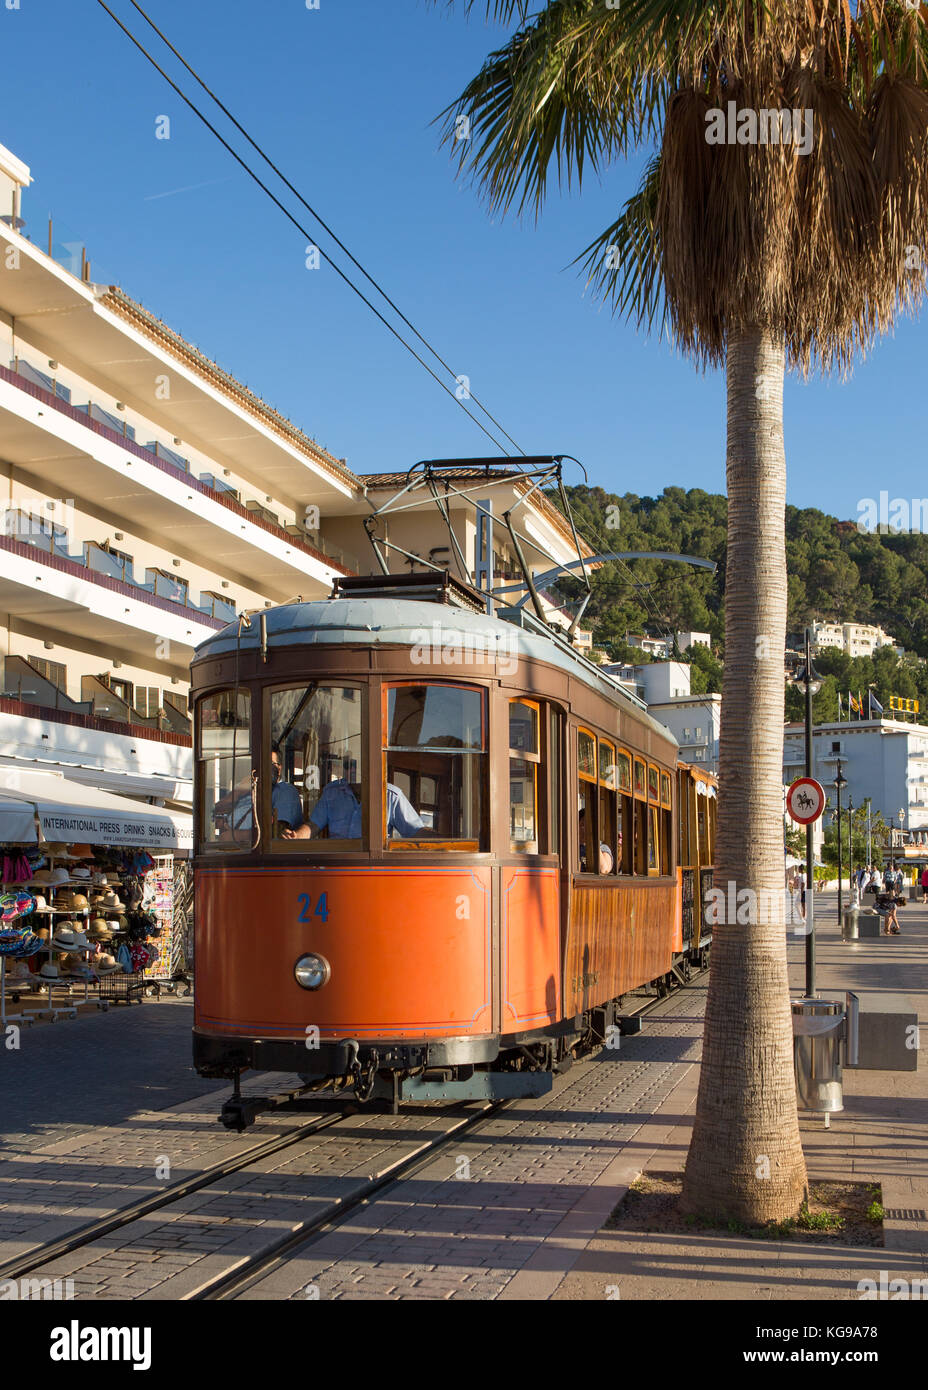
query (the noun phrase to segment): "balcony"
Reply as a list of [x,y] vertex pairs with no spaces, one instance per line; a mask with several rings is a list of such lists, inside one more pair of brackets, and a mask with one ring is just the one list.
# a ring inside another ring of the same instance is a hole
[[[256,587],[291,594],[296,575],[312,575],[299,560],[309,559],[345,574],[357,572],[328,547],[309,542],[305,529],[284,526],[244,506],[227,486],[220,487],[214,475],[204,474],[211,482],[192,476],[185,461],[154,440],[146,447],[134,440],[132,427],[92,402],[76,408],[59,397],[49,379],[37,381],[43,375],[30,367],[31,377],[22,369],[30,365],[18,360],[16,371],[0,366],[0,382],[5,382],[42,404],[42,413],[52,412],[118,447],[122,461],[117,472],[123,480],[123,505],[143,505],[148,524],[155,529],[177,525],[182,514],[189,546],[198,547],[217,541],[217,522],[190,510],[185,503],[193,502],[195,493],[220,506],[240,520],[242,526],[222,526],[222,548],[228,564],[251,577]],[[49,425],[37,425],[29,412],[7,410],[5,455],[9,461],[34,472],[39,471],[63,496],[72,485],[76,466],[80,465],[85,488],[97,486],[102,497],[113,476],[113,465],[95,454],[90,441],[77,452],[49,455],[47,445]],[[157,489],[138,474],[125,475],[134,457],[182,485],[182,496],[173,488]],[[249,526],[283,543],[286,549],[259,545],[247,534]],[[139,477],[140,483],[126,491],[125,476]],[[327,576],[317,576],[316,582],[327,583]]]
[[224,603],[224,616],[214,612],[213,596],[204,604],[193,604],[187,581],[156,569],[147,569],[145,582],[135,579],[133,558],[92,540],[84,543],[83,553],[71,554],[68,548],[68,532],[63,528],[54,526],[43,519],[20,511],[11,511],[6,514],[4,529],[7,535],[0,534],[0,546],[7,538],[15,544],[7,547],[22,555],[37,551],[39,556],[63,562],[69,573],[76,567],[89,571],[88,578],[115,581],[121,591],[131,591],[133,596],[163,606],[176,606],[221,626],[236,619],[237,613],[234,604]]

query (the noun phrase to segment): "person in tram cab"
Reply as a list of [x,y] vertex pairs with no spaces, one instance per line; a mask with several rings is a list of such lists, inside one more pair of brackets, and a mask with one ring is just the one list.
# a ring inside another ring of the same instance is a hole
[[[360,785],[350,783],[347,778],[340,778],[327,783],[309,818],[309,833],[315,835],[327,831],[330,839],[361,839],[362,811],[360,796]],[[387,783],[387,837],[397,834],[403,838],[409,838],[422,832],[429,833],[422,819],[400,789],[394,783]]]
[[[271,759],[273,783],[271,794],[271,804],[276,833],[285,838],[308,838],[310,834],[303,811],[302,803],[298,790],[289,782],[281,780],[282,773],[279,748],[275,746],[271,751]],[[231,834],[237,837],[242,832],[251,830],[253,823],[252,800],[250,791],[237,793],[229,818],[232,824],[223,827],[222,839]],[[222,807],[222,801],[215,807],[218,813]]]

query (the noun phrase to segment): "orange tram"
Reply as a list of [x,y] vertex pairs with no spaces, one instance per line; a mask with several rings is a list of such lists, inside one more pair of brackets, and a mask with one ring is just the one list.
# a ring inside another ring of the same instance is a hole
[[246,1069],[297,1072],[306,1088],[400,1102],[541,1095],[574,1059],[638,1022],[622,1016],[623,995],[650,984],[662,993],[706,961],[710,942],[702,906],[711,883],[716,804],[714,778],[677,760],[678,744],[637,699],[522,608],[485,612],[486,597],[446,574],[339,579],[329,600],[283,605],[226,628],[199,647],[191,670],[195,718],[195,1066],[203,1076],[234,1078],[235,1094],[221,1118],[242,1129],[260,1108],[239,1096],[239,1077]]

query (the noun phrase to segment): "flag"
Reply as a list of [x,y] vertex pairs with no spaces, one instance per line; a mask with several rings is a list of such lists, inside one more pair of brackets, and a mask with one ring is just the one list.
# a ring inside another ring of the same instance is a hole
[[838,721],[841,722],[842,716],[842,698],[839,690],[837,694],[838,712]]
[[858,709],[859,717],[861,720],[864,718],[862,696],[860,690],[858,692]]
[[870,699],[871,717],[874,710],[881,716],[884,714],[884,708],[875,696],[870,691]]
[[849,720],[851,713],[856,714],[859,718],[860,714],[860,707],[858,703],[854,698],[853,694],[849,690],[848,695]]

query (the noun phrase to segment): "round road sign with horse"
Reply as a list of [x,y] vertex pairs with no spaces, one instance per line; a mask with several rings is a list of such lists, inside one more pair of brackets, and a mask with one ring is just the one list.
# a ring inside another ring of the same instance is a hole
[[826,796],[823,786],[813,778],[801,777],[792,783],[787,794],[787,809],[790,816],[796,823],[809,826],[822,816],[826,803]]

